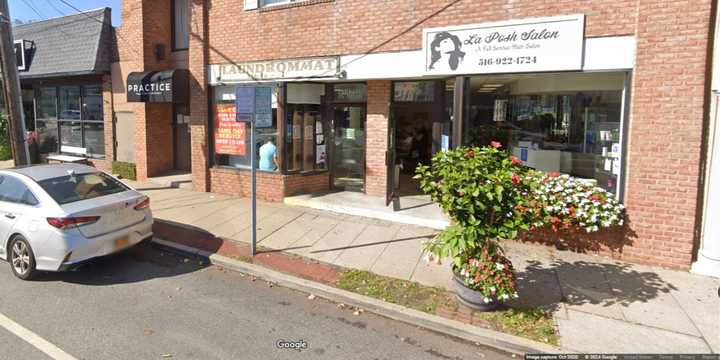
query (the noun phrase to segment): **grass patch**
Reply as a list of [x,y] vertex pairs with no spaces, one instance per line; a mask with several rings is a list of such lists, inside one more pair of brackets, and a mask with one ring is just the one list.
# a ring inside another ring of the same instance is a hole
[[[336,287],[346,290],[435,315],[437,307],[441,304],[449,310],[456,311],[459,306],[453,294],[437,288],[424,286],[414,282],[377,275],[366,271],[354,270],[346,270],[341,275]],[[544,310],[535,308],[504,308],[491,312],[473,312],[474,323],[480,323],[491,329],[545,343],[557,345],[558,341],[552,316]]]
[[490,312],[477,312],[475,315],[489,322],[494,329],[503,332],[554,345],[558,344],[557,336],[555,331],[554,322],[551,315],[541,309],[522,309],[511,308]]
[[438,304],[447,300],[448,296],[446,292],[440,289],[431,287],[423,286],[415,282],[391,278],[377,275],[366,271],[356,270],[346,270],[341,275],[336,287],[346,290],[410,308],[429,313],[434,314]]

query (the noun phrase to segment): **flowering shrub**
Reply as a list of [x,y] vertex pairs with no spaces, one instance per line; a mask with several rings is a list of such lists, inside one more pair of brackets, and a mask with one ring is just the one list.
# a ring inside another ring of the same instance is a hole
[[527,215],[515,209],[518,204],[525,204],[531,191],[528,183],[521,180],[527,176],[528,170],[519,160],[508,157],[498,142],[493,142],[491,147],[477,148],[461,148],[451,151],[439,152],[434,155],[431,166],[418,165],[415,178],[420,179],[420,187],[426,193],[447,213],[453,224],[432,241],[426,243],[425,250],[439,259],[448,257],[453,258],[456,266],[461,266],[461,261],[458,257],[483,247],[489,239],[511,239],[517,236],[518,231],[528,229],[530,223],[526,219]]
[[494,141],[487,147],[462,147],[454,150],[436,153],[433,157],[431,166],[419,165],[416,171],[421,189],[440,205],[452,221],[452,225],[424,245],[426,259],[439,261],[448,257],[453,260],[453,271],[461,277],[467,287],[481,292],[488,302],[516,297],[514,269],[499,245],[499,240],[515,238],[519,231],[548,226],[555,230],[583,227],[587,232],[597,231],[602,227],[611,227],[623,224],[623,208],[611,194],[587,181],[555,173],[546,173],[528,168],[518,159],[501,150],[501,144]]
[[505,301],[518,296],[516,289],[516,278],[515,271],[510,260],[504,256],[501,249],[497,246],[488,245],[484,247],[470,256],[461,256],[462,261],[461,265],[455,268],[456,274],[463,280],[466,287],[479,291],[484,295],[484,302],[489,303],[495,300]]
[[536,207],[540,209],[540,217],[533,223],[533,227],[551,226],[553,230],[576,228],[582,228],[589,232],[594,232],[600,229],[623,225],[623,205],[618,203],[614,196],[602,188],[595,186],[586,180],[577,179],[570,176],[553,173],[533,172],[526,178],[534,184],[532,194],[534,198]]

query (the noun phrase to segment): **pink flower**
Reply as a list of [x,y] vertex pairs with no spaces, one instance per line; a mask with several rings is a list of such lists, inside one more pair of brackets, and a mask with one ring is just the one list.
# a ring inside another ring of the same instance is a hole
[[521,165],[522,163],[522,161],[516,157],[515,156],[511,156],[510,158],[511,160],[511,164],[514,165]]
[[521,181],[520,177],[517,174],[513,173],[511,177],[511,180],[514,185],[519,185]]
[[494,148],[498,149],[502,147],[502,144],[500,142],[496,141],[491,141],[490,146],[492,146]]

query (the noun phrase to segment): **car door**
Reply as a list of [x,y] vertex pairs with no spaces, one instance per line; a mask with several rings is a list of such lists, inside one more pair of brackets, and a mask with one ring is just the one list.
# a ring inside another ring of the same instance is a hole
[[0,253],[5,254],[6,244],[13,230],[15,224],[19,222],[27,213],[31,208],[30,206],[38,204],[37,199],[23,182],[23,181],[12,175],[4,174],[0,176],[0,245]]

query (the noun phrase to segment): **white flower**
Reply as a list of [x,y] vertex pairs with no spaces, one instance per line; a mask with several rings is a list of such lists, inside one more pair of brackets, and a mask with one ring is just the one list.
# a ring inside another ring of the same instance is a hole
[[491,287],[490,288],[491,293],[492,292],[496,292],[496,288],[493,286]]
[[510,296],[506,294],[504,294],[500,297],[504,300],[506,300],[510,298]]
[[513,294],[513,298],[519,298],[519,296],[517,292]]
[[496,263],[496,268],[499,272],[500,271],[504,270],[504,265],[501,263]]
[[490,303],[491,301],[491,299],[489,298],[485,298],[482,300],[486,303]]

